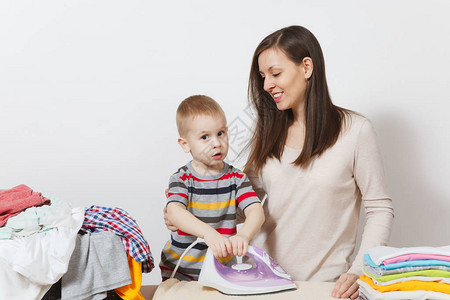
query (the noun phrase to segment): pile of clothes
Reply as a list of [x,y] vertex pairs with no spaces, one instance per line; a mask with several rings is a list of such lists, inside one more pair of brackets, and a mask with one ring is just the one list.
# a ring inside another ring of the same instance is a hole
[[369,249],[368,253],[364,257],[364,273],[358,281],[360,298],[369,300],[388,299],[450,299],[450,246],[436,247],[414,247],[398,248],[392,247],[381,246]]
[[150,248],[136,222],[123,209],[103,207],[94,205],[86,209],[78,207],[72,208],[70,204],[64,201],[46,197],[25,185],[19,185],[9,190],[0,190],[0,299],[44,299],[48,300],[59,299],[145,299],[140,293],[142,273],[148,273],[153,269],[154,263]]

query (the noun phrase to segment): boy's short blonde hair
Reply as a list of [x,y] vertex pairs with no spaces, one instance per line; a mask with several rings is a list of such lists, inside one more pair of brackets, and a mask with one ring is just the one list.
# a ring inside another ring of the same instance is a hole
[[200,115],[217,116],[221,116],[225,117],[225,113],[217,102],[211,98],[207,96],[203,95],[194,95],[189,97],[182,101],[178,107],[176,115],[176,119],[177,127],[180,136],[187,134],[187,130],[186,121],[190,118],[194,118]]

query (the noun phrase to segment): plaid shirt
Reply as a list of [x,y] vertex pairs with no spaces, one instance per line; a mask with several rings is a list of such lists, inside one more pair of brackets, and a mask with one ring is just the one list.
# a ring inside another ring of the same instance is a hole
[[129,216],[127,212],[119,208],[112,208],[97,206],[94,205],[86,209],[84,222],[80,230],[87,233],[92,233],[104,231],[111,231],[121,238],[125,248],[129,255],[134,258],[138,262],[142,262],[142,273],[148,273],[154,268],[154,262],[150,248],[135,220]]

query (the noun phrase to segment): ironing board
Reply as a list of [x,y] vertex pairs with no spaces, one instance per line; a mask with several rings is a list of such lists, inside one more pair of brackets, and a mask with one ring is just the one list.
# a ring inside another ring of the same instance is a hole
[[234,299],[245,300],[318,300],[337,300],[330,296],[334,285],[332,282],[315,282],[295,281],[298,289],[294,291],[288,291],[270,294],[258,295],[238,296],[231,296],[225,295],[212,288],[204,287],[195,282],[180,281],[176,279],[169,279],[159,285],[153,297],[153,300],[182,299],[209,300],[230,300]]

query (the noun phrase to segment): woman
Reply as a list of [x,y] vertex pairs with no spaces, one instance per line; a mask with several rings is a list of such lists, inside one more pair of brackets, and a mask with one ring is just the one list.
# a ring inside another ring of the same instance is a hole
[[[383,168],[373,129],[368,120],[354,112],[332,105],[326,81],[323,55],[319,43],[311,32],[300,26],[291,26],[279,30],[266,37],[258,46],[254,54],[251,68],[249,86],[249,98],[257,113],[256,126],[249,144],[249,157],[245,170],[260,198],[267,194],[267,199],[264,205],[266,221],[251,243],[266,250],[296,281],[337,281],[331,295],[337,298],[358,298],[357,279],[362,272],[363,255],[372,247],[386,244],[390,234],[393,217],[392,201],[385,192],[383,182]],[[350,264],[350,257],[355,249],[358,222],[361,202],[365,209],[366,220],[360,248],[354,261]],[[169,229],[174,230],[166,220]]]
[[[331,296],[338,298],[356,298],[358,293],[356,280],[362,271],[363,256],[368,248],[387,244],[393,219],[393,210],[391,200],[384,190],[382,161],[375,139],[374,131],[367,119],[353,112],[333,105],[327,87],[322,50],[314,35],[303,26],[290,26],[270,34],[256,48],[251,67],[249,87],[249,98],[257,113],[256,128],[249,144],[250,154],[245,169],[260,197],[267,193],[267,200],[264,206],[266,221],[258,235],[253,239],[252,243],[266,250],[296,280],[337,281]],[[361,202],[365,207],[366,222],[360,248],[352,265],[349,260],[355,248],[358,222]]]

